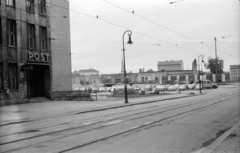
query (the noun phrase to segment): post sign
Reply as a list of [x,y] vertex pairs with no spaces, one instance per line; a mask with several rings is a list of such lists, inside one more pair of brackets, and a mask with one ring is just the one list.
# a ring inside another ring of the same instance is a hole
[[49,62],[49,54],[47,53],[31,52],[29,50],[28,55],[28,61],[41,62]]

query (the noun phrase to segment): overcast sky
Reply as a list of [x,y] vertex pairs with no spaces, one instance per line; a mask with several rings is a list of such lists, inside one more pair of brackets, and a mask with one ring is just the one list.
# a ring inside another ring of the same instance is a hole
[[[132,30],[132,46],[127,45],[128,35],[125,33],[126,63],[126,67],[127,71],[138,72],[139,68],[150,69],[157,71],[157,65],[158,61],[175,60],[184,60],[184,69],[191,69],[193,60],[200,55],[204,55],[204,59],[207,63],[209,57],[215,58],[215,52],[214,37],[217,37],[217,53],[220,59],[224,59],[224,71],[229,71],[229,65],[240,64],[240,10],[240,4],[239,0],[163,0],[70,0],[71,47],[72,65],[72,71],[76,70],[93,68],[97,70],[102,74],[120,73],[121,69],[123,54],[122,35],[127,30]],[[168,3],[176,2],[172,4]]]

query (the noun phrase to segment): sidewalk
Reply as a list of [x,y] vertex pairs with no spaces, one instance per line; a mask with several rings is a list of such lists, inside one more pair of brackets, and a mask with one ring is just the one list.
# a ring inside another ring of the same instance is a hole
[[210,145],[199,152],[197,153],[239,153],[240,151],[240,121],[238,121],[237,124],[230,129],[225,132],[211,144]]
[[[0,107],[0,126],[3,125],[12,124],[20,122],[26,122],[34,120],[38,120],[46,118],[52,118],[56,117],[69,115],[74,114],[78,114],[97,111],[110,109],[113,108],[125,107],[133,105],[137,105],[145,103],[149,103],[159,101],[163,101],[173,99],[181,98],[190,96],[194,96],[200,93],[196,91],[187,91],[185,92],[175,92],[168,95],[158,95],[142,97],[134,98],[128,98],[129,103],[125,104],[124,102],[124,98],[117,98],[103,99],[96,101],[51,101],[35,103],[29,103],[17,105],[13,105]],[[193,94],[188,94],[192,92]]]
[[239,129],[237,129],[231,133],[228,137],[215,148],[211,153],[240,153],[240,127],[237,128]]

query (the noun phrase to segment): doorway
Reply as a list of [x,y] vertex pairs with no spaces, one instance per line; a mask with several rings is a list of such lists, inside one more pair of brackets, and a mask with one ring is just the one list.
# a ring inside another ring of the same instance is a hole
[[49,66],[47,65],[33,65],[33,69],[30,71],[29,72],[30,91],[30,96],[31,98],[36,97],[49,97],[50,89],[50,77]]

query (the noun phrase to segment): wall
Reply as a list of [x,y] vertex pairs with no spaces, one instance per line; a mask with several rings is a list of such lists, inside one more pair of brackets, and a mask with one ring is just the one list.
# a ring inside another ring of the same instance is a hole
[[[49,4],[48,3],[49,11],[50,24],[51,28],[50,30],[51,32],[51,39],[52,61],[52,91],[67,91],[72,90],[72,82],[71,61],[71,56],[70,35],[70,29],[69,6],[69,2],[65,0],[48,0]],[[51,5],[52,2],[55,5]],[[63,9],[63,8],[67,8],[68,9]]]

